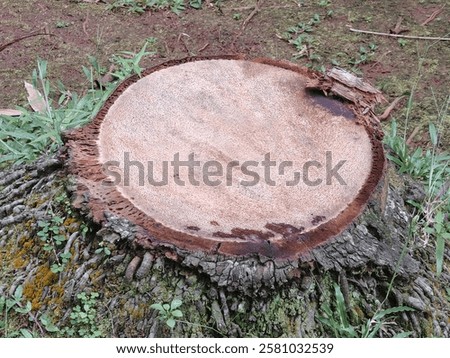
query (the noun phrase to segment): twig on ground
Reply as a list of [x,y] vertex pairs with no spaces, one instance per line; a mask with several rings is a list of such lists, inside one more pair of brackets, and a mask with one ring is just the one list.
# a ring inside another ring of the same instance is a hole
[[350,31],[358,33],[370,34],[374,35],[391,37],[400,38],[412,39],[421,40],[426,40],[445,41],[450,41],[450,38],[446,37],[436,37],[416,36],[408,35],[392,34],[379,32],[363,30],[353,28],[349,28]]
[[209,47],[210,43],[206,43],[205,45],[198,50],[198,53],[201,53],[203,51],[208,47]]
[[87,23],[89,19],[89,14],[87,14],[86,18],[83,23],[82,26],[83,31],[87,38],[89,38],[89,35],[87,31]]
[[188,34],[184,33],[180,33],[177,40],[177,43],[181,43],[186,52],[188,56],[191,56],[191,53],[183,38],[184,36],[189,37],[191,37]]
[[421,126],[419,125],[415,127],[415,128],[408,138],[405,143],[409,146],[414,138],[417,134],[421,128]]
[[16,38],[9,42],[0,46],[0,52],[4,50],[6,48],[18,42],[31,37],[37,36],[41,36],[45,35],[54,36],[56,35],[46,32],[33,32],[33,33]]
[[390,29],[390,33],[397,34],[401,34],[399,33],[407,31],[409,30],[404,30],[401,28],[401,24],[403,20],[403,17],[400,16],[395,26],[391,31]]
[[260,11],[261,7],[262,4],[264,0],[257,0],[254,6],[254,8],[252,12],[250,14],[244,21],[241,28],[242,30],[246,30],[245,29],[248,24],[256,14]]
[[400,100],[404,98],[404,96],[400,96],[393,100],[391,104],[386,108],[382,115],[381,114],[378,118],[382,121],[386,120],[390,115],[390,114],[395,107],[399,102]]
[[[276,9],[293,8],[296,6],[292,5],[273,5],[271,6],[267,6],[263,8],[265,9]],[[254,4],[253,6],[248,6],[238,7],[227,9],[223,9],[225,10],[238,11],[242,11],[251,10],[255,8]]]
[[421,25],[421,26],[425,26],[429,23],[433,21],[443,10],[445,7],[445,3],[444,5],[432,13]]

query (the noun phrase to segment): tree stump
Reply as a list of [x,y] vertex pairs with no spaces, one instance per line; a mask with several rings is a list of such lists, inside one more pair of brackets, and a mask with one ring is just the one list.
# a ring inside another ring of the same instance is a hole
[[[264,336],[268,337],[291,336],[311,337],[346,334],[332,330],[323,322],[329,315],[325,307],[339,305],[337,288],[345,301],[347,319],[360,336],[379,310],[406,305],[414,309],[394,315],[395,324],[383,324],[378,336],[389,336],[410,331],[413,336],[449,336],[449,303],[444,292],[450,281],[447,266],[440,278],[435,277],[433,247],[414,242],[408,229],[411,216],[403,201],[411,194],[411,185],[385,166],[381,129],[373,108],[383,97],[377,89],[337,68],[322,75],[286,62],[263,59],[249,60],[242,57],[215,58],[192,58],[162,64],[122,82],[90,125],[66,134],[66,148],[56,156],[3,172],[0,177],[0,257],[6,270],[0,293],[12,292],[20,283],[37,316],[51,311],[60,326],[70,325],[70,313],[80,292],[99,292],[102,305],[97,306],[98,325],[106,336]],[[37,221],[50,221],[55,214],[64,218],[61,230],[68,242],[53,252],[43,250]],[[182,300],[183,319],[172,331],[158,319],[158,313],[150,308],[151,303],[170,302],[174,297]],[[55,262],[63,268],[59,273],[50,269]],[[175,171],[165,175],[164,162]],[[62,262],[61,253],[70,253],[70,259]],[[276,175],[267,175],[272,166]]]
[[[276,269],[308,255],[313,248],[340,233],[361,212],[377,185],[384,172],[384,156],[378,128],[366,119],[373,115],[369,106],[381,98],[380,92],[368,85],[357,89],[354,77],[337,83],[366,105],[361,105],[354,99],[356,111],[340,102],[313,91],[326,88],[312,72],[289,63],[262,59],[251,61],[233,57],[211,59],[195,58],[167,63],[147,70],[140,79],[137,75],[120,85],[93,121],[87,126],[67,135],[70,168],[78,184],[79,206],[87,206],[97,222],[104,222],[106,212],[127,219],[136,226],[135,243],[147,249],[161,249],[176,259],[195,266],[214,261],[217,273],[208,272],[218,281],[223,281],[223,276],[233,278],[222,285],[244,287],[257,281],[271,285],[280,279]],[[254,257],[261,257],[264,263],[255,266]]]

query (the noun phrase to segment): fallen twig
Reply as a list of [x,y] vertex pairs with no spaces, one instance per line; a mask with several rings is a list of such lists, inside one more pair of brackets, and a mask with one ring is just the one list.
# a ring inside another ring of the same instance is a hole
[[191,53],[188,47],[183,38],[185,36],[189,38],[191,37],[188,34],[184,33],[180,33],[177,40],[177,43],[181,43],[186,52],[188,56],[191,56]]
[[89,35],[87,31],[87,24],[89,17],[89,13],[88,13],[85,20],[84,21],[82,25],[82,27],[83,31],[86,36],[86,38],[89,38]]
[[400,38],[412,39],[421,40],[426,40],[445,41],[450,41],[450,38],[446,37],[435,37],[415,36],[407,35],[393,34],[378,32],[363,30],[351,28],[349,28],[350,31],[358,33],[362,33],[375,35],[391,37]]
[[443,10],[445,7],[445,5],[444,5],[438,9],[431,14],[421,25],[421,26],[425,26],[429,23],[433,21]]
[[409,146],[421,128],[421,126],[419,125],[417,126],[416,126],[412,133],[410,135],[407,139],[405,143]]
[[378,118],[382,121],[386,120],[390,115],[390,114],[395,107],[399,102],[400,100],[404,98],[404,96],[399,96],[401,97],[398,97],[394,100],[392,102],[385,110],[382,115],[381,114]]
[[[247,6],[231,8],[224,8],[224,10],[238,11],[242,11],[251,10],[255,8],[255,6],[253,5],[251,6]],[[296,6],[292,5],[272,5],[270,6],[265,6],[264,9],[276,9],[293,8]]]
[[16,38],[9,42],[0,46],[0,52],[4,50],[6,48],[18,42],[30,37],[46,35],[52,36],[56,36],[55,35],[47,32],[33,32],[33,33]]
[[206,43],[205,45],[198,50],[198,54],[199,53],[205,50],[210,44],[211,43]]
[[403,17],[400,16],[395,26],[391,31],[390,29],[390,33],[397,34],[399,34],[403,32],[408,31],[407,29],[403,29],[401,28],[401,24],[403,20]]
[[254,8],[252,12],[250,14],[244,21],[242,24],[242,30],[246,30],[245,29],[248,24],[252,19],[260,10],[262,4],[264,0],[257,0],[254,6]]

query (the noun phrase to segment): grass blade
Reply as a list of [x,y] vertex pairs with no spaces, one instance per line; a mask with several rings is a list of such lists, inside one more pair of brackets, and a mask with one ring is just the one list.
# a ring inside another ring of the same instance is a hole
[[442,273],[443,263],[445,244],[445,239],[443,235],[438,235],[436,239],[436,273],[438,277]]
[[437,145],[438,141],[438,136],[436,127],[433,122],[432,124],[430,121],[429,126],[429,130],[430,138],[431,142],[434,147]]

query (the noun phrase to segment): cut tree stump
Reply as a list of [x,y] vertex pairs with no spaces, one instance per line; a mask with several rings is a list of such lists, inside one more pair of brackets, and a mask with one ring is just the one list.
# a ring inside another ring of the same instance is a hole
[[[104,336],[133,337],[250,337],[310,337],[348,335],[348,331],[333,331],[324,323],[324,318],[340,321],[337,288],[345,301],[346,319],[360,336],[364,327],[375,328],[373,319],[380,310],[393,308],[376,336],[388,337],[407,332],[416,337],[450,337],[450,304],[445,292],[450,285],[448,265],[449,251],[446,247],[443,274],[436,278],[434,246],[431,242],[425,245],[410,232],[411,213],[404,200],[420,200],[421,188],[385,164],[381,129],[373,107],[384,98],[378,90],[338,68],[321,75],[286,62],[229,57],[225,58],[195,58],[161,64],[121,84],[90,125],[66,134],[66,146],[57,156],[43,157],[34,163],[15,166],[0,173],[0,261],[3,266],[0,295],[12,295],[21,284],[24,298],[32,303],[32,317],[49,314],[58,327],[70,327],[70,313],[80,302],[77,294],[99,292],[95,323]],[[150,307],[152,303],[170,302],[173,298],[182,299],[183,319],[171,331]],[[38,221],[53,223],[53,217],[61,217],[60,232],[67,240],[47,251]],[[163,180],[163,160],[168,161],[167,185],[149,185],[147,175],[135,175],[152,160],[155,181]],[[217,161],[204,172],[196,165],[173,172],[176,152],[180,161],[188,161],[192,152],[197,162]],[[269,179],[263,163],[268,152],[277,166],[272,166]],[[330,186],[326,184],[327,157],[331,162]],[[287,181],[295,179],[294,170],[302,173],[296,185],[287,185]],[[227,177],[227,163],[240,161],[235,165]],[[395,307],[408,306],[414,311],[397,311]],[[131,176],[124,176],[127,157]],[[245,172],[244,161],[252,161]],[[306,177],[303,163],[309,163]],[[259,181],[244,186],[257,177]]]
[[[105,222],[110,214],[127,220],[135,226],[134,242],[146,249],[161,249],[176,260],[195,265],[205,261],[212,262],[230,277],[248,277],[249,282],[273,283],[281,278],[271,277],[274,268],[309,257],[311,250],[342,232],[362,211],[375,190],[384,172],[385,161],[378,123],[374,121],[373,106],[383,98],[378,90],[342,70],[334,69],[322,78],[308,70],[292,64],[265,59],[247,60],[237,57],[220,58],[193,58],[161,64],[144,72],[142,78],[135,76],[120,85],[90,124],[66,135],[69,152],[69,167],[78,185],[78,206],[88,208],[97,223]],[[352,102],[347,103],[331,98],[332,93]],[[255,265],[254,257],[262,258],[262,265]],[[322,91],[331,93],[328,98]]]

